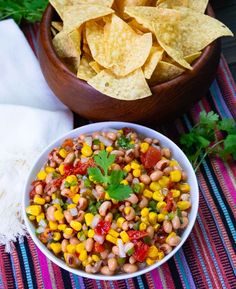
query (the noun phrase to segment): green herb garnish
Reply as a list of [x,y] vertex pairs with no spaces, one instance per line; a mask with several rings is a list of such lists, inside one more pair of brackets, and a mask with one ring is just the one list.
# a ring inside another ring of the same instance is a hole
[[179,217],[181,225],[182,223],[183,225],[183,219],[181,210],[177,207],[177,216]]
[[153,200],[151,200],[148,205],[148,206],[151,210],[152,211],[156,211],[156,208],[157,202],[156,202]]
[[[180,142],[184,151],[191,162],[196,172],[199,167],[207,155],[216,155],[225,160],[230,155],[232,155],[233,159],[236,160],[236,125],[234,119],[226,119],[220,120],[219,115],[211,111],[209,113],[201,112],[199,118],[199,122],[191,129],[189,133],[183,134],[180,138]],[[218,137],[220,131],[224,137]]]
[[100,140],[98,139],[94,139],[93,142],[94,145],[99,145],[100,144]]
[[124,149],[130,149],[134,147],[134,146],[135,145],[130,143],[130,138],[128,138],[123,135],[119,137],[117,142],[119,146],[120,147]]
[[132,192],[132,190],[130,186],[126,185],[120,183],[123,179],[125,175],[123,171],[119,170],[116,170],[112,171],[109,175],[109,167],[114,163],[115,159],[115,155],[109,154],[106,150],[101,150],[98,155],[94,156],[94,160],[98,167],[92,167],[88,168],[88,173],[90,177],[91,177],[93,181],[103,184],[107,187],[106,190],[110,197],[116,200],[122,201],[123,200],[128,198]]
[[149,236],[145,236],[144,238],[143,236],[143,240],[145,244],[151,245],[152,240]]
[[85,179],[84,180],[84,186],[87,188],[91,187],[91,183],[89,179],[87,178]]

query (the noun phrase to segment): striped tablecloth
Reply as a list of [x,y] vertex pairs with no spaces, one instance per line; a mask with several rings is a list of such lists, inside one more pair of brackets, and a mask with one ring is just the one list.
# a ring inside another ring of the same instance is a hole
[[[235,162],[231,161],[224,163],[218,158],[206,158],[197,174],[200,191],[200,204],[197,219],[191,234],[181,250],[166,263],[159,268],[137,278],[111,282],[91,280],[71,274],[51,262],[39,251],[30,238],[26,238],[15,244],[15,248],[11,254],[4,253],[4,248],[0,246],[0,287],[5,289],[16,288],[24,289],[31,288],[59,289],[82,288],[94,289],[107,288],[157,288],[178,289],[185,288],[196,289],[205,288],[224,289],[236,288],[236,277],[235,273],[236,263],[235,247],[236,241],[235,219],[236,211],[235,207],[236,199],[236,167]],[[208,111],[212,110],[216,112],[223,118],[236,118],[236,87],[224,58],[222,56],[215,81],[213,82],[207,95],[202,98],[188,113],[177,119],[172,123],[158,128],[158,130],[177,142],[180,133],[187,132],[197,122],[199,113],[203,110]],[[36,28],[32,27],[25,32],[32,48],[35,48],[35,40]]]

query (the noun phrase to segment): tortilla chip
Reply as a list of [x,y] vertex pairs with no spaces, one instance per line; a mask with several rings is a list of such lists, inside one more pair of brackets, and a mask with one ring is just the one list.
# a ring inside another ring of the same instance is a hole
[[191,54],[184,57],[184,58],[187,62],[191,64],[193,62],[198,58],[199,58],[202,53],[203,52],[197,52],[192,54]]
[[129,7],[142,6],[148,6],[150,1],[148,0],[117,0],[116,2],[115,0],[116,8],[117,12],[122,16],[122,18],[126,19],[128,18],[127,15],[124,14],[124,11],[125,7]]
[[140,67],[144,64],[150,52],[152,45],[152,33],[146,33],[142,35],[137,34],[127,23],[117,16],[113,14],[111,18],[111,23],[106,30],[105,38],[107,47],[107,54],[108,62],[113,73],[119,76],[124,76],[130,73]]
[[200,13],[204,13],[208,4],[209,0],[158,0],[156,4],[158,7],[165,8],[173,8],[176,6],[186,7],[194,10]]
[[164,51],[160,46],[153,46],[151,49],[150,53],[143,67],[142,67],[144,74],[144,75],[146,79],[150,79],[158,63],[161,59]]
[[52,27],[50,29],[53,36],[54,37],[57,35],[58,31]]
[[175,78],[180,75],[184,72],[184,69],[181,68],[170,63],[162,61],[160,61],[157,66],[152,75],[151,79],[149,80],[149,84],[153,85],[165,82]]
[[114,12],[113,10],[105,6],[89,4],[76,4],[76,5],[65,7],[63,13],[64,27],[65,31],[70,32],[75,29],[79,29],[82,24],[90,20],[96,19],[103,16],[110,14]]
[[139,68],[128,75],[124,77],[118,77],[108,70],[104,70],[99,73],[94,77],[89,80],[87,83],[102,93],[114,98],[122,100],[132,100],[144,98],[152,94],[146,81],[143,73],[141,69]]
[[85,54],[84,54],[81,59],[80,64],[78,68],[77,75],[77,77],[83,80],[87,81],[92,78],[96,75],[96,73],[91,67],[89,64],[90,61],[91,63],[91,58]]
[[104,68],[95,61],[91,61],[90,63],[89,61],[89,65],[93,68],[96,73],[97,73],[101,72]]
[[131,26],[134,31],[138,33],[143,32],[141,33],[146,33],[150,32],[149,30],[142,25],[138,23],[135,19],[133,19],[130,21],[126,23]]
[[110,7],[112,7],[114,0],[75,0],[73,1],[77,3],[81,4],[79,3],[86,4],[92,4],[105,6]]
[[63,23],[58,21],[52,21],[51,24],[53,28],[55,28],[59,33],[63,28]]
[[62,20],[63,18],[63,14],[64,8],[67,4],[68,6],[68,0],[49,0],[50,3],[54,8],[60,17]]

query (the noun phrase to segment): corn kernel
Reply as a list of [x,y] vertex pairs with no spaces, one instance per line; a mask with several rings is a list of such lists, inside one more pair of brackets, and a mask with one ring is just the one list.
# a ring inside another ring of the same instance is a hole
[[82,252],[85,248],[85,247],[84,243],[80,243],[76,245],[76,252],[78,253]]
[[149,143],[145,142],[144,142],[143,143],[142,142],[140,146],[140,150],[142,153],[146,153],[149,147]]
[[86,260],[82,262],[82,265],[85,267],[90,264],[89,260]]
[[129,235],[124,231],[123,230],[120,234],[121,240],[122,238],[123,243],[125,243],[129,242],[130,238],[129,240]]
[[173,170],[175,171],[171,171],[170,174],[170,180],[173,182],[179,182],[181,179],[182,175],[180,170]]
[[72,199],[73,203],[78,204],[80,198],[80,194],[76,194]]
[[127,215],[131,212],[131,208],[129,207],[125,207],[124,209],[124,213]]
[[57,210],[62,211],[61,205],[59,204],[55,204],[53,205]]
[[87,258],[87,251],[86,250],[82,250],[79,256],[79,260],[82,262],[86,260]]
[[158,223],[153,226],[153,227],[155,231],[158,231],[161,225]]
[[58,168],[59,171],[61,175],[64,175],[65,174],[64,165],[65,164],[60,164]]
[[148,251],[147,256],[151,258],[157,258],[158,256],[158,252],[159,252],[156,246],[152,245],[153,246],[149,247]]
[[156,207],[159,211],[160,210],[166,206],[167,205],[166,202],[162,201],[161,201],[157,203]]
[[68,227],[67,226],[64,230],[64,233],[67,235],[72,235],[73,231],[73,229]]
[[147,217],[149,213],[149,209],[147,208],[143,208],[141,211],[141,216],[143,217]]
[[149,222],[148,217],[142,217],[141,215],[141,221],[146,224],[149,225]]
[[107,200],[110,200],[111,199],[108,193],[106,191],[105,196],[106,201]]
[[66,157],[68,153],[67,152],[64,148],[63,148],[59,150],[59,155],[63,158],[65,158]]
[[156,224],[158,216],[157,213],[153,212],[150,212],[149,215],[149,222],[154,225],[155,224]]
[[148,225],[142,222],[141,224],[140,222],[139,229],[141,231],[142,231],[146,230],[147,226]]
[[66,224],[59,224],[58,226],[58,230],[63,231],[66,229]]
[[144,189],[145,185],[144,184],[140,182],[139,184],[140,188],[140,191],[138,192],[142,193]]
[[69,209],[76,208],[76,204],[69,204],[67,207],[67,209]]
[[118,218],[116,223],[119,228],[122,228],[122,224],[124,223],[125,219],[122,217],[120,217]]
[[32,206],[28,206],[26,209],[26,213],[31,215],[34,216],[38,216],[41,212],[41,206],[39,205],[30,205]]
[[170,160],[169,165],[170,166],[177,166],[180,164],[175,160]]
[[117,241],[117,238],[114,237],[108,234],[106,236],[106,240],[116,245]]
[[76,194],[79,190],[79,189],[78,185],[74,185],[76,186],[71,186],[70,189],[72,193],[72,194]]
[[54,213],[54,218],[58,221],[59,221],[63,220],[64,216],[64,215],[60,210],[56,210]]
[[133,173],[133,176],[137,178],[141,176],[141,170],[139,169],[134,169],[132,173]]
[[165,255],[163,251],[160,251],[158,254],[158,260],[159,260],[163,259]]
[[51,197],[52,199],[53,200],[57,198],[56,194],[54,192]]
[[145,189],[143,193],[143,196],[147,198],[152,198],[153,194],[153,192],[149,191],[151,190]]
[[172,189],[171,191],[173,198],[176,198],[180,196],[180,191],[175,189]]
[[147,258],[146,260],[146,264],[150,266],[151,264],[152,266],[155,262],[156,261],[150,258]]
[[179,184],[179,189],[184,193],[188,193],[190,190],[190,185],[187,183],[182,183],[184,184]]
[[31,215],[29,216],[29,220],[34,221],[36,217]]
[[105,149],[105,145],[101,142],[100,143],[100,150],[104,150]]
[[44,171],[42,170],[37,174],[37,178],[40,180],[45,180],[45,179],[47,175],[48,174]]
[[55,241],[59,241],[61,238],[61,234],[58,232],[54,232],[53,235],[53,240]]
[[108,146],[106,149],[107,152],[112,152],[113,151],[113,147],[112,146]]
[[191,207],[191,203],[188,201],[180,201],[178,202],[177,203],[177,207],[181,210],[186,210],[190,208]]
[[164,200],[164,197],[162,193],[160,192],[162,191],[154,191],[152,198],[157,201],[159,202]]
[[76,231],[80,231],[82,228],[82,224],[80,222],[76,221],[71,220],[73,221],[70,222],[70,226]]
[[111,229],[108,231],[108,235],[109,234],[114,237],[117,238],[119,235],[120,234],[113,229]]
[[51,242],[50,247],[54,253],[55,254],[57,254],[61,252],[61,245],[58,241],[58,243],[52,243]]
[[163,214],[158,214],[157,217],[157,221],[159,222],[163,222],[165,219],[165,215]]
[[140,167],[140,164],[135,161],[132,161],[130,167],[131,165],[131,169],[135,170],[140,169],[141,165]]
[[66,250],[67,252],[72,254],[75,253],[76,249],[76,245],[70,244],[68,244],[66,248]]
[[131,171],[131,167],[130,164],[128,164],[124,167],[124,171],[129,172]]
[[85,144],[84,145],[81,150],[81,153],[86,157],[87,157],[91,156],[93,152],[90,146],[89,146]]
[[36,218],[37,222],[39,222],[43,219],[45,219],[45,214],[43,212],[39,214]]
[[77,177],[74,175],[70,175],[66,177],[66,182],[70,183],[74,182],[77,182]]
[[52,230],[57,230],[58,226],[57,222],[51,221],[49,221],[49,228]]
[[93,238],[95,234],[94,230],[93,229],[89,229],[88,232],[88,236],[89,238]]
[[161,188],[160,184],[157,182],[151,182],[150,186],[148,187],[153,191],[159,191]]
[[171,232],[167,237],[165,242],[168,243],[170,238],[177,236],[176,235],[176,233],[175,232]]
[[93,254],[92,256],[92,260],[95,262],[101,261],[100,260],[100,259],[98,255]]
[[169,178],[166,176],[162,176],[160,180],[158,181],[159,185],[163,188],[163,187],[167,187],[167,186],[169,183]]
[[127,185],[128,185],[128,181],[126,180],[122,180],[120,183],[120,184]]
[[92,213],[86,213],[84,217],[85,217],[85,221],[87,226],[90,226],[93,220],[94,216]]
[[52,167],[48,166],[45,168],[46,173],[51,173],[55,171],[56,170]]

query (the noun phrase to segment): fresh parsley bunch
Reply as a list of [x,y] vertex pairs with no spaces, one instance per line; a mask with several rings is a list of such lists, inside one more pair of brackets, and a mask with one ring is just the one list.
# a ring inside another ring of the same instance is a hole
[[189,133],[181,135],[180,142],[184,151],[191,162],[196,171],[199,167],[207,155],[212,154],[217,155],[224,160],[230,155],[232,155],[233,159],[236,160],[236,125],[234,119],[226,119],[220,120],[219,115],[211,111],[209,113],[201,112],[199,116],[199,122],[191,129]]
[[31,23],[33,23],[41,20],[42,15],[48,3],[48,0],[16,0],[12,1],[8,0],[0,0],[0,20],[8,18],[13,18],[16,22],[16,23],[20,24],[22,20],[25,20]]

